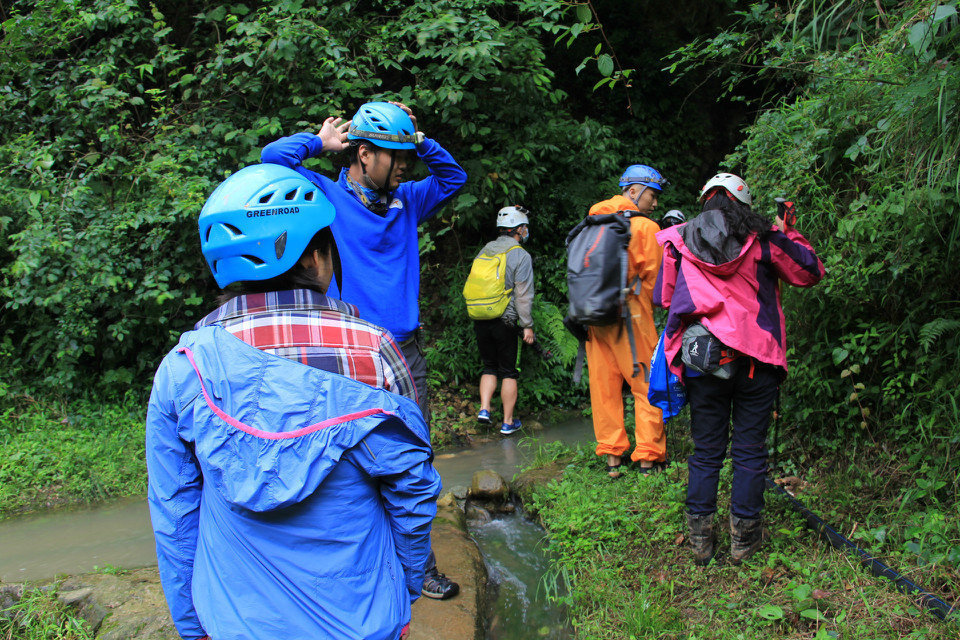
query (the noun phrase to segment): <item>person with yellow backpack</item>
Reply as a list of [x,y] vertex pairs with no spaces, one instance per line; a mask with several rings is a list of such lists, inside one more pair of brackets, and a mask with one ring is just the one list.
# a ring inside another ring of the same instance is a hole
[[530,345],[535,342],[532,313],[534,282],[531,255],[520,246],[529,236],[529,211],[522,206],[515,205],[502,208],[497,215],[498,238],[485,245],[474,260],[463,291],[469,316],[474,322],[474,328],[483,368],[479,386],[481,405],[477,418],[479,423],[491,424],[491,403],[499,378],[501,382],[500,394],[503,407],[503,418],[500,433],[508,436],[521,428],[521,421],[514,416],[518,393],[518,368],[520,340]]

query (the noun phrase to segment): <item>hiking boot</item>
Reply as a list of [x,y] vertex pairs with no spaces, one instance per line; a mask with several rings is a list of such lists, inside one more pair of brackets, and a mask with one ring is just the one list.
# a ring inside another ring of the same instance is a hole
[[445,576],[435,568],[425,573],[421,591],[422,595],[430,598],[442,600],[448,599],[453,597],[459,593],[459,585]]
[[762,544],[764,536],[761,518],[750,519],[738,517],[730,514],[731,540],[731,561],[735,564],[739,564],[754,554]]
[[503,435],[510,435],[520,430],[522,425],[520,419],[514,419],[512,423],[503,423],[500,432]]
[[491,424],[491,416],[489,410],[481,409],[478,413],[477,418],[477,422],[484,424]]
[[696,564],[703,566],[709,563],[714,556],[715,551],[716,535],[714,529],[714,514],[702,515],[694,515],[687,512],[686,515],[688,531],[688,538],[694,554]]

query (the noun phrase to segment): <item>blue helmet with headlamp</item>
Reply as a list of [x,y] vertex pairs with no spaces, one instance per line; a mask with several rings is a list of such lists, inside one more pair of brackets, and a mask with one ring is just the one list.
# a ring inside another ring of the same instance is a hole
[[202,252],[220,288],[236,282],[266,280],[282,275],[295,265],[316,233],[331,224],[335,216],[334,207],[319,188],[294,170],[277,164],[261,164],[245,167],[225,179],[208,198],[200,214],[198,221]]
[[354,116],[350,124],[347,136],[349,140],[365,140],[383,149],[401,149],[414,150],[419,143],[423,141],[423,134],[417,131],[410,115],[397,105],[387,102],[370,102],[362,105]]
[[647,165],[640,164],[636,164],[628,167],[619,180],[619,185],[623,190],[633,184],[639,184],[645,187],[649,187],[661,192],[669,183],[659,171]]

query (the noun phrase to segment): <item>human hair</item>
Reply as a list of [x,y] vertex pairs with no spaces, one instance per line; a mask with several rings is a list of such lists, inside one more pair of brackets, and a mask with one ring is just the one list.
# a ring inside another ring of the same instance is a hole
[[[297,289],[309,289],[322,294],[327,290],[317,280],[314,274],[305,270],[298,260],[289,270],[278,276],[266,280],[242,281],[232,285],[229,291],[224,291],[219,298],[219,303],[223,304],[235,297],[242,295]],[[335,244],[334,236],[330,227],[325,227],[317,232],[308,243],[300,257],[306,256],[317,250],[324,257],[334,250]]]
[[702,211],[719,210],[722,214],[727,224],[728,233],[742,243],[754,232],[762,239],[772,232],[772,225],[770,221],[753,211],[749,205],[733,197],[724,188],[716,188],[709,193],[702,206]]
[[512,235],[518,233],[519,227],[523,225],[519,225],[510,228],[502,227],[498,227],[498,231],[500,236]]
[[374,151],[382,150],[378,146],[367,140],[361,139],[352,139],[354,140],[349,140],[343,152],[345,161],[348,166],[353,164],[359,162],[359,150],[361,146],[366,146]]

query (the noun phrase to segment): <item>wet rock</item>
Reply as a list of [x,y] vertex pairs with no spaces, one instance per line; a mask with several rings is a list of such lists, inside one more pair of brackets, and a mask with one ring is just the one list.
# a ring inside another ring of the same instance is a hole
[[60,585],[60,598],[66,597],[74,601],[79,608],[79,616],[87,622],[97,640],[176,640],[180,638],[173,625],[160,584],[156,566],[113,574],[87,574],[70,577]]
[[457,500],[464,500],[468,497],[469,489],[462,485],[457,485],[451,488],[451,492]]
[[437,503],[438,508],[457,506],[457,499],[453,491],[446,491],[438,498]]
[[483,605],[487,600],[487,570],[476,544],[467,531],[463,519],[463,512],[456,508],[446,507],[438,509],[431,536],[432,547],[436,556],[438,569],[460,585],[460,593],[452,599],[441,601],[423,597],[413,603],[410,638],[418,640],[481,640],[485,637],[482,622]]
[[533,419],[527,418],[523,423],[525,428],[532,431],[541,431],[544,429],[544,425],[540,421]]
[[22,584],[4,584],[0,583],[0,620],[6,619],[7,615],[5,611],[19,602],[22,596],[23,588]]
[[509,494],[509,486],[502,476],[496,472],[491,470],[479,470],[473,475],[470,493],[470,497],[478,500],[499,501],[505,500]]
[[568,458],[561,458],[542,467],[526,470],[515,477],[512,484],[513,491],[521,500],[527,509],[532,509],[532,497],[536,488],[545,485],[551,481],[562,477],[568,462]]
[[474,503],[468,503],[466,509],[466,516],[468,520],[478,523],[485,523],[490,521],[493,518],[488,510]]
[[93,594],[93,589],[88,587],[65,592],[61,591],[58,595],[58,600],[63,604],[67,606],[73,606],[78,607]]

